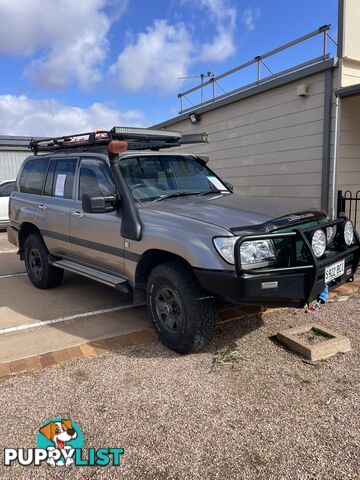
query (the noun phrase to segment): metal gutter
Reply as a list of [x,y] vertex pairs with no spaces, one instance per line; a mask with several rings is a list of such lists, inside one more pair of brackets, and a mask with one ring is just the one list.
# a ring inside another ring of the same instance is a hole
[[353,96],[358,95],[360,94],[360,84],[355,84],[357,85],[353,85],[346,87],[341,88],[335,91],[335,95],[340,98],[344,98]]
[[[338,62],[336,58],[332,58],[322,62],[300,70],[291,73],[259,85],[257,85],[244,91],[239,92],[222,99],[192,110],[191,113],[202,114],[241,100],[273,89],[324,71],[337,67]],[[164,128],[172,125],[189,118],[189,113],[184,113],[163,122],[157,124],[149,128]]]
[[333,73],[330,69],[325,72],[324,110],[323,135],[322,166],[321,195],[321,208],[327,212],[329,205],[330,171],[330,162],[331,140],[331,119],[333,95],[332,91],[333,85]]

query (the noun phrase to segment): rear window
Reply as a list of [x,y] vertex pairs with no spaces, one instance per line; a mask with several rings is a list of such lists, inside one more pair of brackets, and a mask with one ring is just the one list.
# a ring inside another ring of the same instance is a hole
[[44,191],[44,195],[49,196],[71,199],[73,196],[73,189],[77,160],[75,159],[52,159],[47,175]]
[[50,159],[36,159],[28,161],[25,165],[20,178],[20,192],[41,195],[42,193],[44,182],[49,160]]

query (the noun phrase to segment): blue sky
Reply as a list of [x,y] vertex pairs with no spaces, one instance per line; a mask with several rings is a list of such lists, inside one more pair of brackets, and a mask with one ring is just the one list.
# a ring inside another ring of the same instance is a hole
[[[114,124],[150,125],[176,115],[179,108],[177,93],[194,85],[196,80],[178,80],[179,76],[193,75],[209,71],[218,74],[241,63],[328,23],[334,25],[330,35],[337,37],[337,0],[150,0],[22,0],[0,0],[0,17],[2,21],[0,32],[0,134],[43,135],[63,134],[97,128],[109,128]],[[321,54],[321,40],[318,38],[267,61],[274,72]],[[221,83],[224,88],[230,90],[255,79],[255,69],[251,68]]]

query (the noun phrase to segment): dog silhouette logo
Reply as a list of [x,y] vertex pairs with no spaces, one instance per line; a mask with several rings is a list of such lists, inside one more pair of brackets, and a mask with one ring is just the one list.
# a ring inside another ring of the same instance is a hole
[[66,455],[76,449],[82,449],[84,445],[83,435],[81,430],[77,424],[72,420],[68,418],[54,418],[43,425],[39,430],[37,436],[37,447],[40,448],[47,449],[49,453],[57,450],[61,452],[61,456],[54,455],[49,457],[48,463],[54,465],[68,465],[73,462],[73,459]]

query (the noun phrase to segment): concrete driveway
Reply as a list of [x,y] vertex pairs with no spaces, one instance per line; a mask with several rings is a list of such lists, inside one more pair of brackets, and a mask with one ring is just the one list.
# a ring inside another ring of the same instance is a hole
[[[15,248],[7,242],[7,233],[0,233],[0,377],[49,366],[53,364],[110,349],[120,345],[130,345],[151,340],[155,337],[155,333],[149,321],[143,298],[138,297],[133,305],[131,296],[122,295],[112,288],[71,273],[65,272],[64,281],[59,287],[47,290],[36,289],[26,275],[24,262],[20,261]],[[225,321],[260,309],[258,308],[245,309],[226,305],[219,313],[219,319]]]
[[6,233],[2,232],[0,236],[0,364],[64,349],[103,339],[141,331],[150,327],[146,311],[142,305],[132,309],[131,299],[106,286],[77,275],[66,273],[63,284],[57,288],[46,290],[36,289],[29,280],[25,272],[25,266],[16,254],[16,248],[8,243]]

